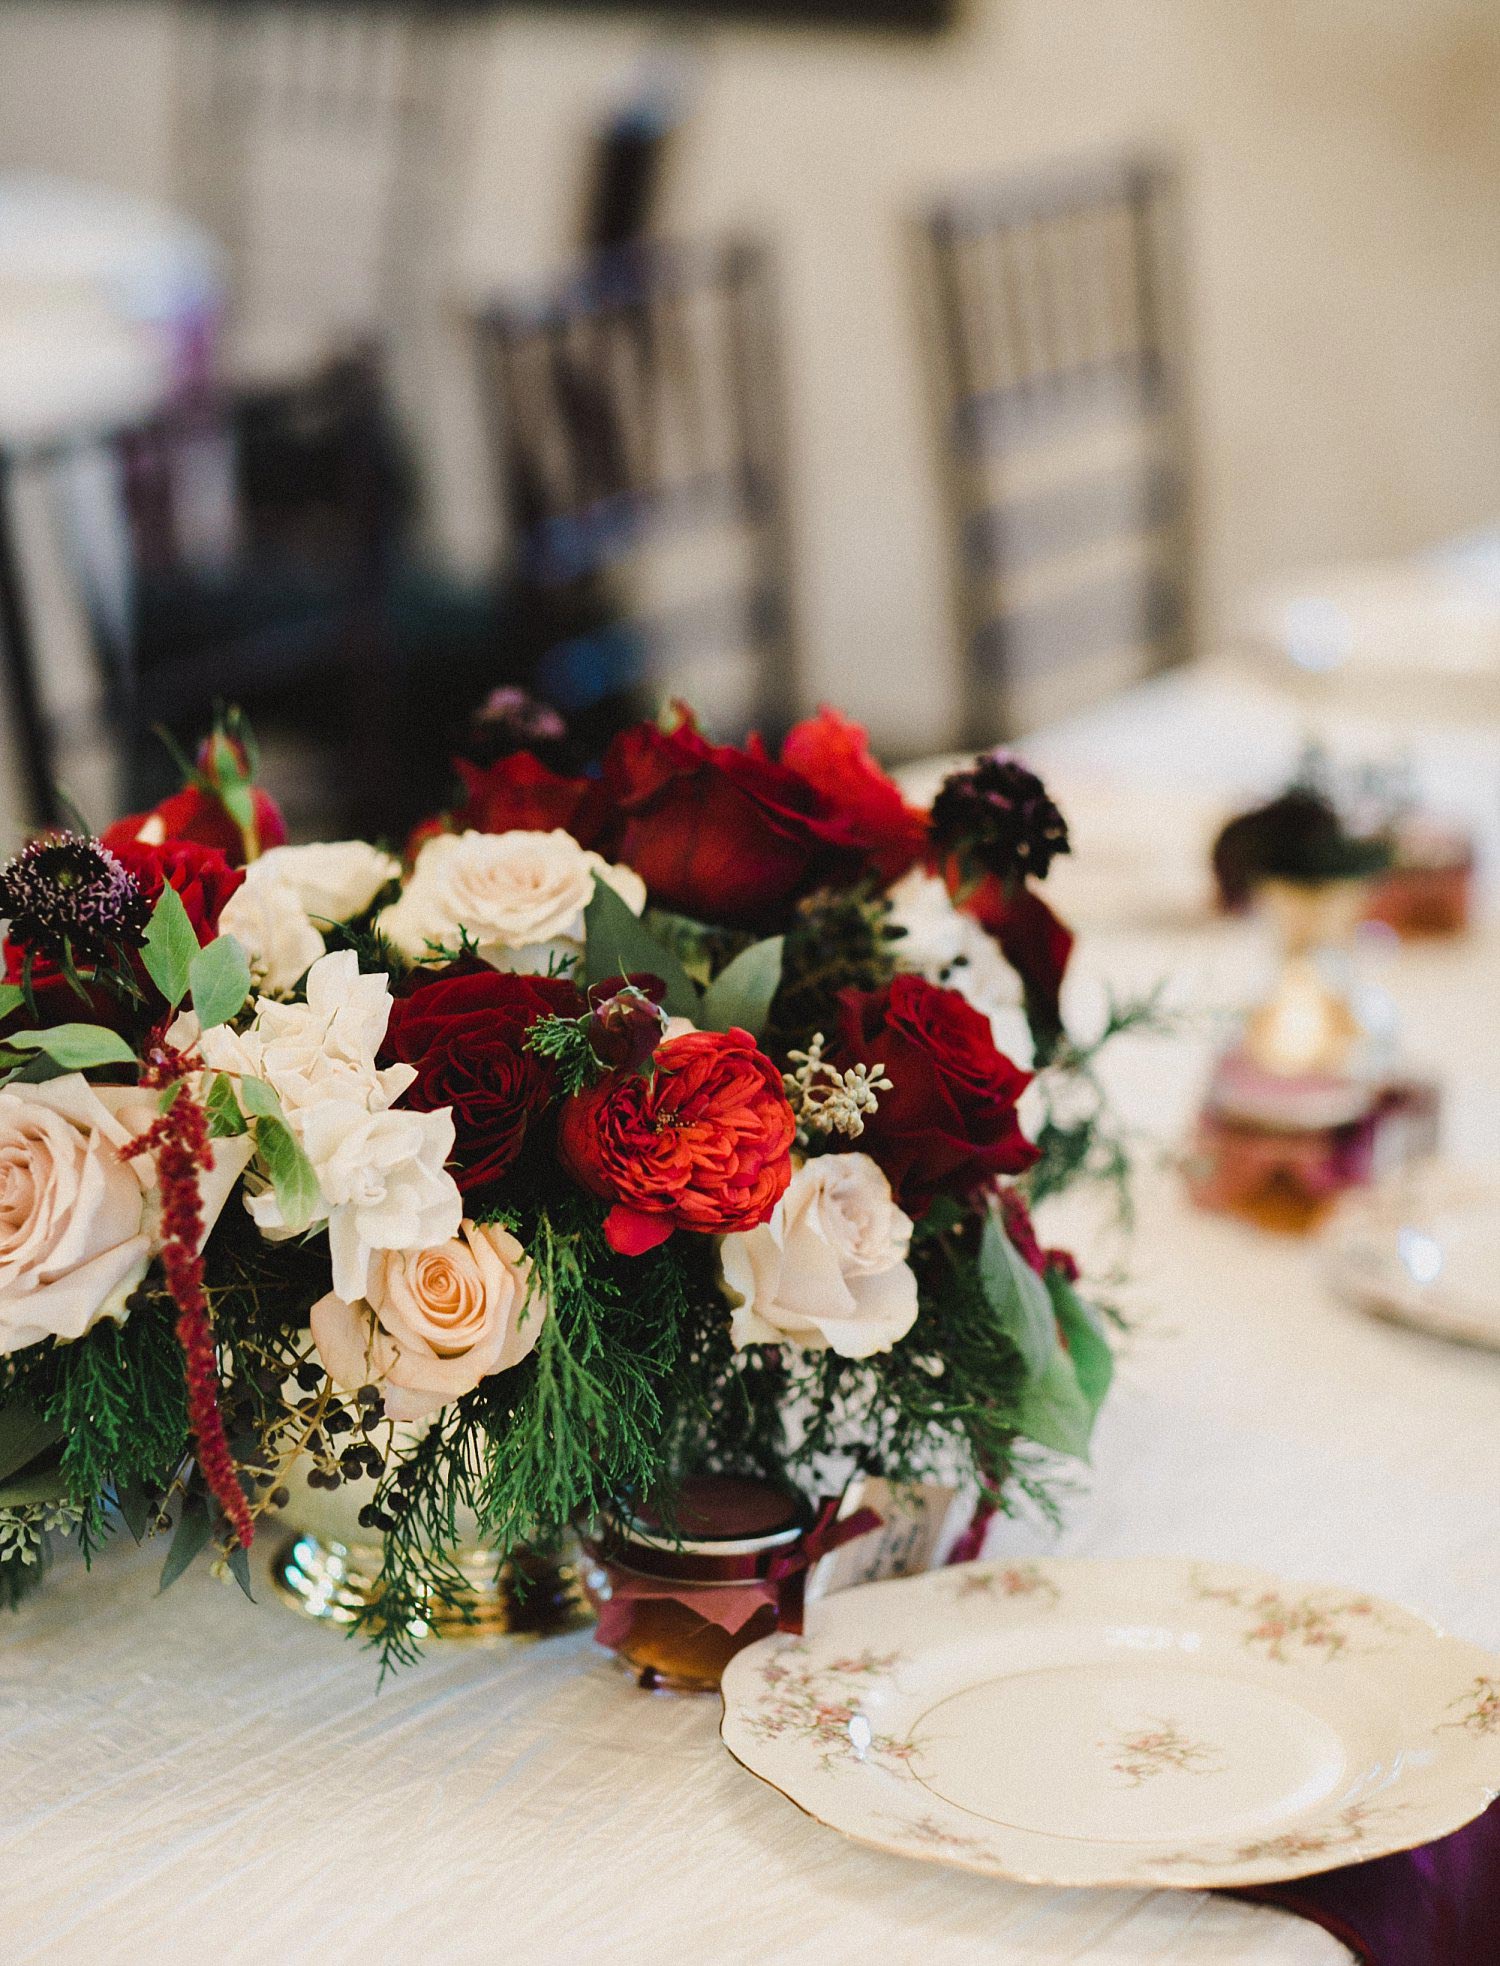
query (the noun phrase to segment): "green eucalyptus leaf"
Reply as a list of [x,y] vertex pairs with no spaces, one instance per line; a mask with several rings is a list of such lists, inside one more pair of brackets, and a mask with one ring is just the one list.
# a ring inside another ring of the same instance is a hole
[[64,1023],[43,1030],[16,1033],[6,1041],[13,1049],[42,1053],[66,1071],[83,1070],[107,1065],[136,1063],[136,1055],[127,1042],[117,1033],[104,1026],[88,1023]]
[[212,1521],[205,1501],[199,1495],[189,1495],[184,1499],[175,1531],[162,1570],[158,1592],[165,1592],[183,1573],[209,1542],[212,1530]]
[[272,1182],[283,1221],[289,1232],[299,1233],[310,1225],[320,1205],[321,1195],[316,1175],[302,1148],[282,1118],[259,1118],[255,1126],[256,1146],[261,1161]]
[[180,896],[172,886],[166,884],[156,904],[147,930],[142,959],[149,975],[170,1006],[176,1007],[188,992],[191,967],[199,952],[199,941]]
[[1064,1336],[1080,1390],[1093,1411],[1097,1412],[1111,1384],[1114,1366],[1113,1355],[1100,1314],[1079,1295],[1073,1285],[1060,1270],[1053,1268],[1047,1273],[1046,1284],[1056,1318]]
[[1019,1254],[1005,1232],[998,1215],[992,1213],[986,1218],[979,1251],[979,1278],[991,1311],[1020,1352],[1030,1381],[1044,1378],[1059,1350],[1055,1315],[1046,1286]]
[[237,1137],[247,1132],[247,1126],[231,1081],[222,1073],[218,1073],[211,1082],[205,1103],[210,1123],[210,1135],[214,1138]]
[[0,984],[0,1021],[9,1016],[25,1002],[25,994],[20,984]]
[[227,1558],[227,1568],[246,1597],[252,1603],[256,1602],[251,1586],[251,1579],[248,1552],[243,1546],[237,1544],[229,1552]]
[[0,1409],[0,1480],[6,1480],[26,1468],[46,1450],[62,1440],[62,1429],[56,1423],[46,1420],[26,1401],[17,1399]]
[[1058,1346],[1044,1374],[1026,1383],[1019,1401],[1016,1422],[1019,1431],[1028,1438],[1059,1453],[1087,1462],[1095,1409],[1082,1390],[1070,1355]]
[[722,1032],[738,1026],[757,1039],[763,1034],[772,1003],[781,980],[784,938],[778,935],[755,943],[735,957],[706,989],[695,1021],[704,1029]]
[[279,1099],[270,1085],[262,1079],[247,1075],[239,1081],[239,1103],[245,1114],[258,1118],[283,1119],[283,1114]]
[[153,1512],[150,1498],[143,1484],[138,1481],[116,1482],[114,1497],[116,1507],[134,1541],[138,1544],[144,1540]]
[[189,967],[189,984],[193,1006],[204,1031],[229,1021],[240,1009],[250,993],[251,981],[248,959],[244,947],[231,935],[220,935],[193,957]]
[[590,984],[645,973],[658,977],[665,986],[663,1006],[669,1015],[698,1019],[700,994],[675,955],[652,934],[608,883],[596,876],[593,897],[585,912],[585,980]]

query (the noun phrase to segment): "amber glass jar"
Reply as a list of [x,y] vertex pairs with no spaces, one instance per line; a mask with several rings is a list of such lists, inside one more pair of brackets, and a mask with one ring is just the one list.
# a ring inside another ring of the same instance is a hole
[[675,1499],[670,1522],[648,1505],[603,1519],[584,1544],[583,1582],[600,1619],[595,1635],[646,1688],[690,1692],[715,1692],[728,1659],[778,1626],[778,1586],[770,1574],[778,1559],[793,1553],[812,1521],[805,1498],[773,1483],[755,1477],[703,1476],[686,1480]]

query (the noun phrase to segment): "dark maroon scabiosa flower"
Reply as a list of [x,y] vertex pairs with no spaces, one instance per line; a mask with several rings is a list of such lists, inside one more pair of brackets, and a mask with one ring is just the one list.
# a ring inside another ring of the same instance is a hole
[[1044,879],[1055,857],[1070,850],[1066,821],[1038,776],[1018,760],[998,751],[979,757],[973,765],[946,778],[933,803],[930,818],[932,845],[939,856],[957,855],[964,864],[965,879],[972,883],[988,873],[1003,882],[1028,877]]
[[78,834],[60,834],[33,841],[0,870],[0,914],[10,918],[10,940],[30,955],[58,963],[100,964],[143,945],[152,910],[144,892],[115,855],[97,841]]

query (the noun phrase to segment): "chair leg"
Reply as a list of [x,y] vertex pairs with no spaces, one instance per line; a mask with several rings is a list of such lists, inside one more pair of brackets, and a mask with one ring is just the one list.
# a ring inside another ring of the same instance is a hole
[[10,460],[0,456],[0,649],[3,653],[10,713],[25,786],[29,821],[38,827],[56,825],[59,815],[51,748],[42,710],[35,663],[35,651],[26,612],[14,513],[13,467]]

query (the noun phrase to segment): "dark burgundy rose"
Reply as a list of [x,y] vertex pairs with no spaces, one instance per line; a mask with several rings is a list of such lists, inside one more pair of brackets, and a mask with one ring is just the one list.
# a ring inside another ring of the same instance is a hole
[[883,882],[893,883],[921,859],[928,832],[926,813],[908,804],[897,784],[883,770],[872,755],[865,730],[826,705],[815,716],[796,725],[788,733],[781,750],[781,760],[821,792],[841,816],[852,839],[869,854]]
[[946,779],[933,802],[930,818],[933,846],[939,857],[957,856],[967,884],[987,874],[1001,881],[1045,877],[1055,856],[1070,852],[1067,824],[1039,777],[1020,761],[998,751],[977,758],[974,764]]
[[461,758],[454,761],[465,796],[452,815],[454,829],[496,833],[514,830],[566,830],[587,847],[596,846],[602,832],[604,815],[598,784],[590,779],[560,775],[527,751],[512,754],[483,767]]
[[453,1172],[459,1187],[465,1194],[498,1180],[516,1163],[531,1129],[557,1093],[554,1065],[525,1047],[529,1027],[543,1016],[582,1017],[584,998],[568,980],[483,970],[440,976],[394,1001],[380,1061],[414,1065],[418,1076],[402,1100],[418,1110],[452,1107],[456,1139]]
[[883,1168],[903,1209],[920,1216],[940,1192],[965,1196],[998,1175],[1020,1173],[1037,1161],[1038,1151],[1021,1130],[1015,1104],[1031,1078],[995,1047],[988,1021],[958,993],[909,974],[898,974],[887,987],[875,992],[846,991],[840,994],[840,1022],[830,1061],[841,1070],[853,1064],[883,1065],[892,1087],[879,1093],[878,1110],[868,1117],[858,1145]]
[[[587,993],[590,1009],[588,1036],[594,1055],[604,1066],[614,1069],[641,1070],[665,1037],[668,1019],[652,992],[632,982],[594,984]],[[657,983],[656,994],[660,994],[663,986]]]
[[643,724],[621,733],[612,743],[603,763],[601,787],[609,829],[600,850],[634,868],[646,881],[653,904],[717,923],[758,928],[773,926],[792,901],[820,886],[853,882],[870,864],[830,801],[798,773],[770,759],[756,738],[743,749],[709,744],[685,712],[674,730]]

